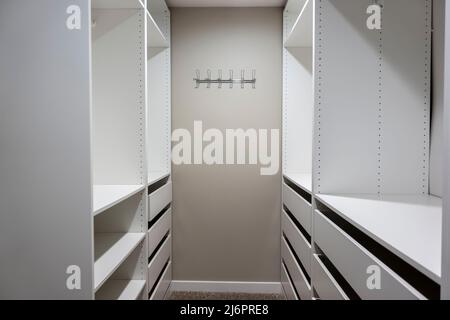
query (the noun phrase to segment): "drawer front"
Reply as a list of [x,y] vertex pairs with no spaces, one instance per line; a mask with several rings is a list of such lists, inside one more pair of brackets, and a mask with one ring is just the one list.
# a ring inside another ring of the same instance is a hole
[[294,249],[295,253],[302,263],[303,267],[304,267],[310,276],[311,272],[311,247],[306,239],[294,224],[291,219],[283,209],[282,218],[282,228],[283,232],[286,236]]
[[153,253],[155,249],[161,241],[171,228],[171,209],[169,209],[151,228],[148,232],[148,256],[150,257]]
[[282,258],[286,266],[288,272],[292,279],[293,284],[301,300],[310,300],[312,296],[311,293],[311,289],[309,285],[303,272],[295,259],[284,238],[282,238],[282,243],[281,250]]
[[287,300],[298,300],[298,299],[287,274],[287,272],[283,263],[281,265],[281,281],[285,295],[286,295]]
[[312,261],[313,275],[313,279],[314,287],[318,294],[321,300],[349,300],[345,292],[341,289],[339,285],[334,278],[327,269],[320,259],[318,255],[314,255]]
[[[344,277],[351,286],[362,299],[400,299],[404,300],[409,299],[426,299],[421,294],[388,267],[372,254],[368,251],[321,213],[316,210],[314,223],[315,241],[329,259]],[[379,272],[380,288],[371,289],[368,285],[372,283],[374,266]]]
[[169,262],[164,272],[164,273],[155,289],[155,290],[150,298],[150,300],[163,300],[172,280],[172,274],[171,261],[169,261]]
[[311,226],[312,208],[311,204],[306,201],[291,188],[283,182],[282,195],[284,204],[308,233],[311,234]]
[[166,240],[153,259],[148,266],[148,290],[151,290],[155,284],[161,272],[169,259],[171,255],[171,235]]
[[173,183],[169,182],[149,195],[149,222],[162,211],[172,200],[172,184]]

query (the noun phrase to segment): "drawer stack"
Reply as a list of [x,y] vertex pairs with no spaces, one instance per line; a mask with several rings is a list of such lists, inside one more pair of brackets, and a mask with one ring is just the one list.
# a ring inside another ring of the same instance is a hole
[[285,178],[282,188],[283,208],[281,219],[282,229],[281,247],[282,279],[282,284],[286,295],[288,299],[310,300],[312,298],[311,283],[311,227],[312,215],[311,194],[306,190],[298,187],[288,179]]
[[172,247],[171,236],[172,215],[171,211],[172,193],[172,185],[169,178],[165,178],[149,186],[148,191],[149,219],[147,240],[148,242],[148,298],[151,300],[163,300],[168,289],[172,278],[171,265],[171,251]]
[[432,250],[440,237],[440,227],[441,201],[434,197],[386,196],[316,195],[299,179],[292,178],[285,175],[282,188],[281,237],[281,281],[286,297],[291,300],[417,300],[438,299],[440,294],[439,255]]
[[[315,210],[315,240],[317,244],[328,258],[362,299],[424,299],[424,297],[392,270],[329,219],[320,212]],[[377,288],[372,289],[368,284],[368,272],[370,272],[371,267],[379,269],[379,277],[383,282],[379,289]]]
[[[315,252],[312,258],[312,281],[316,298],[327,300],[346,300],[350,299],[377,300],[415,300],[438,299],[440,287],[439,283],[424,273],[415,262],[410,262],[398,252],[394,251],[387,239],[378,239],[373,235],[352,223],[318,199],[316,199],[317,210],[314,211],[314,242]],[[398,233],[395,239],[408,232],[405,226],[403,230],[397,227]],[[364,207],[360,207],[357,211],[362,212]],[[411,214],[414,207],[410,206]],[[378,209],[383,209],[378,203]],[[380,210],[378,217],[382,214]],[[424,206],[421,210],[426,210]]]

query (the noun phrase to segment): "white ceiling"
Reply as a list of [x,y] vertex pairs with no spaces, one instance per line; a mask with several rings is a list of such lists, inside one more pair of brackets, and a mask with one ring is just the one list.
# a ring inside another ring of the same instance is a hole
[[166,0],[168,6],[171,7],[280,7],[285,6],[286,0]]

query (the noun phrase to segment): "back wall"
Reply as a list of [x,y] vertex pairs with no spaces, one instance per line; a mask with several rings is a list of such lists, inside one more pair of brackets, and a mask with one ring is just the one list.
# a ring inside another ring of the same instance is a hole
[[[203,122],[203,129],[216,128],[223,132],[227,129],[279,129],[281,133],[282,85],[282,8],[172,8],[172,129],[184,128],[193,133],[193,122],[198,120]],[[172,165],[173,199],[173,280],[280,282],[280,231],[281,167],[276,175],[262,176],[258,165]],[[256,69],[257,86],[255,90],[248,86],[243,89],[238,84],[232,89],[226,86],[219,90],[215,84],[208,90],[204,85],[195,90],[193,80],[196,68],[201,71],[201,76],[205,77],[207,69],[211,69],[213,78],[217,76],[217,69],[223,69],[223,78],[228,78],[228,69],[234,69],[234,78],[239,78],[242,68],[247,68],[246,77],[252,77],[248,70]]]

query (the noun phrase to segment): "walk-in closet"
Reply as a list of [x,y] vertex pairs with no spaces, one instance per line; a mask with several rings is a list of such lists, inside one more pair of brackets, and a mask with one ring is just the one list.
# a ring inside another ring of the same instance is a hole
[[447,88],[450,74],[450,4],[443,0],[1,0],[0,5],[0,217],[0,299],[125,300],[271,299],[278,300],[450,300],[450,180],[449,97]]

